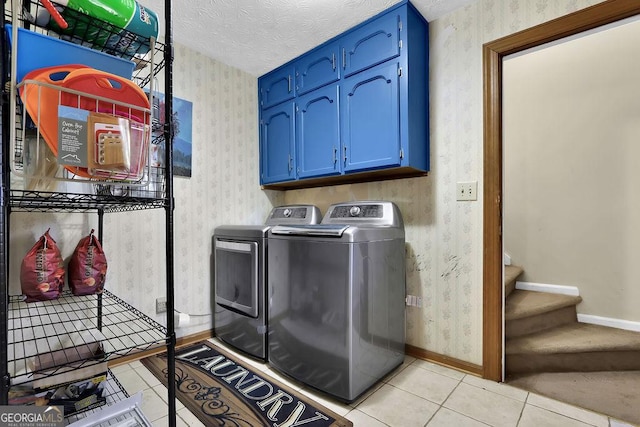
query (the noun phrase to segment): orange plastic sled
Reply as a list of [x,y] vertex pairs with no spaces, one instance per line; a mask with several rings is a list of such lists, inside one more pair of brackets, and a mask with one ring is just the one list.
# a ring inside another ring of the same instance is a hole
[[[58,109],[61,91],[55,88],[26,82],[19,90],[22,101],[28,113],[53,154],[57,157],[58,151]],[[25,75],[23,81],[32,80],[41,83],[45,83],[61,87],[64,80],[71,72],[88,67],[78,64],[70,64],[61,66],[54,66],[34,70]],[[88,173],[80,168],[71,166],[65,166],[66,169],[75,174],[84,177],[91,177]]]
[[91,68],[85,68],[73,71],[62,82],[63,87],[115,101],[130,104],[139,108],[130,108],[107,101],[96,100],[92,98],[75,95],[67,92],[62,92],[62,105],[69,106],[96,112],[105,112],[119,117],[132,118],[139,122],[150,124],[150,114],[141,110],[150,108],[150,103],[146,93],[132,81],[116,75]]

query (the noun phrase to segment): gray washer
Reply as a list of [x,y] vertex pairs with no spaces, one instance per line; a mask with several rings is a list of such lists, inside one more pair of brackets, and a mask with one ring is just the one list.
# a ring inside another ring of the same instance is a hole
[[403,221],[399,210],[394,203],[380,201],[359,201],[332,205],[319,225],[275,226],[268,232],[269,344],[269,363],[278,370],[308,385],[346,401],[353,401],[375,383],[403,362],[405,342],[405,237]]

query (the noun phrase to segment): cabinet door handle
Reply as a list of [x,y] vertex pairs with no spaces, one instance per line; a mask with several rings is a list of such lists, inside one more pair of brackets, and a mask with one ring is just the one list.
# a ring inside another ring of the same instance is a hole
[[335,53],[332,53],[332,68],[334,72],[336,69],[336,58]]
[[334,146],[333,149],[333,161],[334,165],[336,164],[338,159],[337,158],[337,147]]
[[289,172],[291,172],[293,168],[292,165],[292,157],[289,153],[288,158],[288,168]]
[[291,75],[288,75],[288,92],[291,92]]
[[344,47],[342,50],[342,55],[343,69],[346,69],[346,50]]
[[344,164],[346,167],[347,163],[347,148],[348,147],[344,146],[344,156],[343,161],[344,159]]

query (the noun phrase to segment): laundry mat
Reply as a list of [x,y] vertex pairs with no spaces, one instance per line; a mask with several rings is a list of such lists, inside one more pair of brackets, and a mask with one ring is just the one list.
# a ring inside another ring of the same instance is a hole
[[[263,373],[258,370],[248,367],[229,353],[207,341],[176,349],[175,374],[176,396],[205,426],[218,427],[228,426],[241,427],[292,427],[296,426],[315,427],[352,427],[352,422],[338,415]],[[140,360],[166,387],[168,373],[165,353]]]

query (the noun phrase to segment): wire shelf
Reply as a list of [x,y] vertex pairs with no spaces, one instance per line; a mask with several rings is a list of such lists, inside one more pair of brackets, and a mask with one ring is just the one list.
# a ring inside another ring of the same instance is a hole
[[[160,198],[148,198],[147,194],[141,195],[137,193],[139,190],[122,187],[101,186],[96,185],[96,194],[82,194],[11,190],[10,205],[13,212],[47,212],[51,213],[68,212],[94,212],[100,210],[107,212],[123,212],[167,207],[167,200]],[[163,190],[159,190],[157,196],[160,197]]]
[[58,299],[44,302],[25,303],[22,295],[9,297],[8,326],[8,362],[9,372],[13,374],[12,386],[87,367],[118,358],[137,352],[166,345],[167,329],[108,291],[104,291],[102,295],[74,296],[68,289]]

